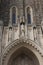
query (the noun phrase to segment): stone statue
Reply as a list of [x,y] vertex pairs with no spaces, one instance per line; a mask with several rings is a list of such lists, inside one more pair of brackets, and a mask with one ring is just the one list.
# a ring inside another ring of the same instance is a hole
[[21,24],[20,22],[21,30],[21,36],[24,36],[25,34],[25,27],[24,18],[21,18]]

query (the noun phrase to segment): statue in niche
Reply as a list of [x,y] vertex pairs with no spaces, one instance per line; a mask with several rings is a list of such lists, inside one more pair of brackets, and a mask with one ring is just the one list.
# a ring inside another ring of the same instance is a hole
[[21,24],[20,22],[21,28],[21,36],[24,36],[25,32],[25,25],[24,18],[21,18]]
[[15,24],[16,22],[16,8],[14,6],[12,9],[12,23]]
[[34,36],[34,40],[38,39],[37,38],[37,30],[35,26],[33,29]]
[[27,11],[27,16],[28,24],[31,24],[31,15],[30,12],[31,14],[30,9],[28,6]]
[[9,42],[12,41],[12,30],[13,29],[9,28],[8,39]]

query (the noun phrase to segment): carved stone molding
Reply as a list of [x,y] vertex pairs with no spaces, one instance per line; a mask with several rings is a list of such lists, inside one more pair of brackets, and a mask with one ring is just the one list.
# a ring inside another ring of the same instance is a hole
[[22,45],[26,45],[24,44],[29,45],[31,46],[39,52],[39,55],[40,53],[42,57],[43,55],[43,50],[38,46],[36,42],[32,41],[33,40],[22,38],[24,39],[19,38],[21,39],[18,39],[12,42],[4,49],[3,54],[2,65],[4,65],[4,62],[6,58],[9,53],[10,50],[11,52],[11,49],[17,47],[19,44],[19,46]]

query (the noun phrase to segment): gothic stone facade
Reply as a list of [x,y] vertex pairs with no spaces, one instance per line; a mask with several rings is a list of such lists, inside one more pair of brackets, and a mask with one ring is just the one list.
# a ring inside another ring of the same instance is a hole
[[2,0],[0,4],[1,4],[0,13],[0,65],[43,65],[43,0]]

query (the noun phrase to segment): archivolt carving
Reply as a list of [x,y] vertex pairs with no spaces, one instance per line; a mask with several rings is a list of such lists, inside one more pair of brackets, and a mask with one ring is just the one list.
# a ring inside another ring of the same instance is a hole
[[24,44],[30,45],[35,49],[42,55],[40,56],[43,56],[43,52],[41,48],[37,45],[37,43],[29,39],[24,39],[26,38],[22,39],[19,39],[12,42],[4,49],[3,56],[3,65],[6,57],[9,53],[9,50],[10,52],[13,47],[17,47],[19,44],[19,46],[22,45],[26,45]]

